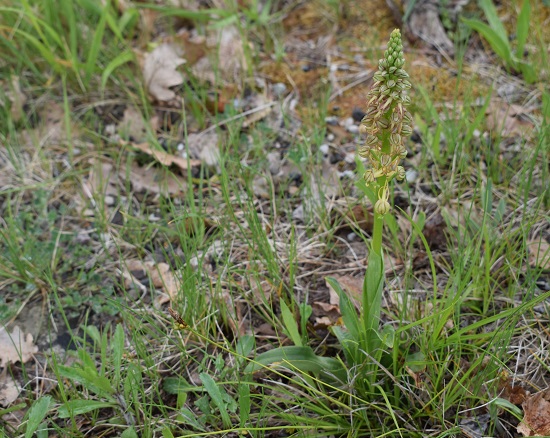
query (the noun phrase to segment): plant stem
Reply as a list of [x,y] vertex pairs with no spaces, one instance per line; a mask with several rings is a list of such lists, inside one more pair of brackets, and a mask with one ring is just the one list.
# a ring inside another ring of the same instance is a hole
[[385,216],[374,213],[374,221],[372,239],[372,249],[377,255],[382,256],[382,237],[384,217]]

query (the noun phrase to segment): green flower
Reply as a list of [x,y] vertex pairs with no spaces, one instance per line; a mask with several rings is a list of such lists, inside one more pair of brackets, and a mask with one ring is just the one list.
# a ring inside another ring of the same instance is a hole
[[361,132],[367,134],[365,144],[358,149],[359,156],[368,160],[370,167],[365,174],[364,178],[367,185],[373,185],[378,194],[378,200],[375,205],[375,212],[384,216],[390,209],[388,190],[388,184],[394,176],[399,180],[404,179],[405,171],[399,163],[407,154],[403,139],[412,134],[412,116],[406,108],[411,102],[407,92],[411,87],[408,73],[402,68],[405,63],[400,31],[396,28],[391,34],[387,49],[384,53],[384,58],[379,61],[378,71],[373,75],[374,83],[367,96],[367,103],[366,114],[361,123]]

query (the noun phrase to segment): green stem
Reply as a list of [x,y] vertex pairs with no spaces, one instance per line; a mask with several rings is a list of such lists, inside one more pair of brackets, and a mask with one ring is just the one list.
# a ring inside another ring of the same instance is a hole
[[374,220],[372,240],[372,249],[377,255],[382,256],[382,236],[383,228],[384,216],[374,213]]

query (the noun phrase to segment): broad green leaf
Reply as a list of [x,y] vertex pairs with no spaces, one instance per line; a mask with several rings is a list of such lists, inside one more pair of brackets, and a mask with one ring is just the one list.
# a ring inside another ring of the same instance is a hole
[[495,405],[507,410],[520,418],[522,417],[523,413],[521,409],[515,405],[510,402],[511,401],[498,397],[491,402]]
[[197,418],[200,418],[192,411],[187,408],[182,408],[178,416],[177,415],[177,420],[184,424],[189,425],[200,431],[205,432],[206,430],[203,424],[200,423]]
[[226,396],[225,390],[216,383],[211,376],[205,373],[201,373],[199,376],[203,384],[205,389],[208,393],[213,402],[219,409],[223,424],[225,428],[231,428],[231,420],[224,401],[223,392]]
[[34,402],[29,410],[28,415],[27,427],[25,431],[25,438],[31,438],[48,412],[51,402],[51,396],[45,396],[38,399]]
[[359,344],[360,344],[363,337],[359,318],[356,310],[350,299],[337,280],[332,277],[327,277],[326,280],[332,289],[338,294],[340,303],[339,304],[344,324],[352,340]]
[[427,364],[425,356],[422,352],[417,352],[406,356],[405,361],[405,365],[409,368],[414,372],[417,373],[421,372],[425,370]]
[[362,358],[364,358],[364,353],[360,352],[359,344],[357,340],[353,339],[349,332],[345,329],[339,326],[332,326],[331,330],[338,340],[342,347],[345,357],[347,364],[351,366],[358,363],[362,361],[359,355],[360,353]]
[[383,326],[381,334],[381,339],[385,346],[389,348],[393,348],[394,347],[395,337],[395,330],[394,326],[390,324],[387,324]]
[[365,330],[372,329],[378,332],[380,319],[382,290],[384,281],[384,275],[383,260],[381,256],[371,249],[368,258],[368,262],[363,289],[363,300],[364,306],[363,310],[364,326]]
[[93,392],[99,395],[109,396],[113,394],[114,390],[109,380],[103,376],[99,376],[94,368],[78,368],[75,366],[70,367],[60,366],[59,369],[60,375],[67,378],[78,382]]
[[122,357],[124,350],[124,331],[121,324],[117,324],[113,338],[112,343],[113,366],[115,375],[113,384],[116,388],[120,382],[120,372],[122,364]]
[[161,433],[162,433],[163,438],[175,438],[172,432],[168,426],[164,427]]
[[254,336],[248,335],[242,335],[238,340],[236,347],[236,352],[241,356],[237,359],[241,360],[251,354],[255,347],[255,340]]
[[497,32],[481,21],[473,19],[466,19],[462,18],[463,22],[470,27],[482,35],[488,42],[497,55],[506,63],[507,67],[511,67],[513,62],[511,49],[507,40],[508,39],[501,39]]
[[333,375],[340,380],[344,380],[346,376],[345,369],[340,361],[334,358],[329,358],[317,356],[310,347],[288,346],[284,346],[268,351],[257,356],[245,369],[245,373],[253,373],[264,368],[268,368],[272,366],[284,367],[291,370],[297,370],[301,372],[311,372],[317,374]]
[[508,41],[508,35],[506,30],[499,17],[496,9],[492,1],[493,0],[479,0],[480,5],[483,10],[491,28],[494,30],[501,40]]
[[288,307],[285,302],[281,299],[279,302],[281,309],[281,313],[283,320],[285,330],[287,334],[294,344],[298,346],[303,346],[302,341],[296,321],[293,314]]
[[530,17],[531,11],[530,4],[530,0],[524,0],[518,19],[516,27],[517,31],[517,50],[516,54],[518,58],[522,58],[525,45],[528,36],[530,25]]
[[91,400],[70,400],[65,405],[58,407],[58,418],[67,418],[78,415],[84,414],[98,409],[107,408],[112,408],[117,406],[117,404],[113,402],[103,402]]
[[251,410],[250,387],[249,383],[243,382],[238,385],[238,391],[239,411],[240,427],[244,428],[249,419]]
[[203,388],[193,385],[189,384],[183,377],[166,377],[163,382],[163,389],[169,394],[174,394],[172,395],[178,394],[184,392],[203,392]]
[[130,426],[129,428],[124,431],[121,435],[121,438],[138,438],[138,436],[134,428]]

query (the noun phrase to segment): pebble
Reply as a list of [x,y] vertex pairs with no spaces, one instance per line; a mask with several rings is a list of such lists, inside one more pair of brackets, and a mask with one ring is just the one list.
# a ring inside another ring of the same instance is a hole
[[319,146],[319,149],[322,154],[323,153],[324,156],[327,156],[329,153],[329,149],[330,149],[328,144],[323,144]]
[[410,169],[406,171],[406,175],[405,175],[407,183],[413,183],[418,177],[418,173],[417,171],[413,169]]
[[326,124],[335,126],[338,125],[338,117],[334,116],[330,116],[325,118],[325,122]]
[[278,82],[280,83],[276,83],[272,86],[272,90],[273,94],[277,97],[280,97],[286,92],[287,88],[285,84]]
[[346,128],[347,131],[353,134],[358,134],[359,132],[359,127],[355,125],[351,125]]
[[335,135],[331,133],[329,133],[326,137],[327,141],[331,142],[335,140]]
[[104,201],[107,206],[113,206],[115,203],[115,198],[113,196],[107,195],[106,195],[104,199]]

